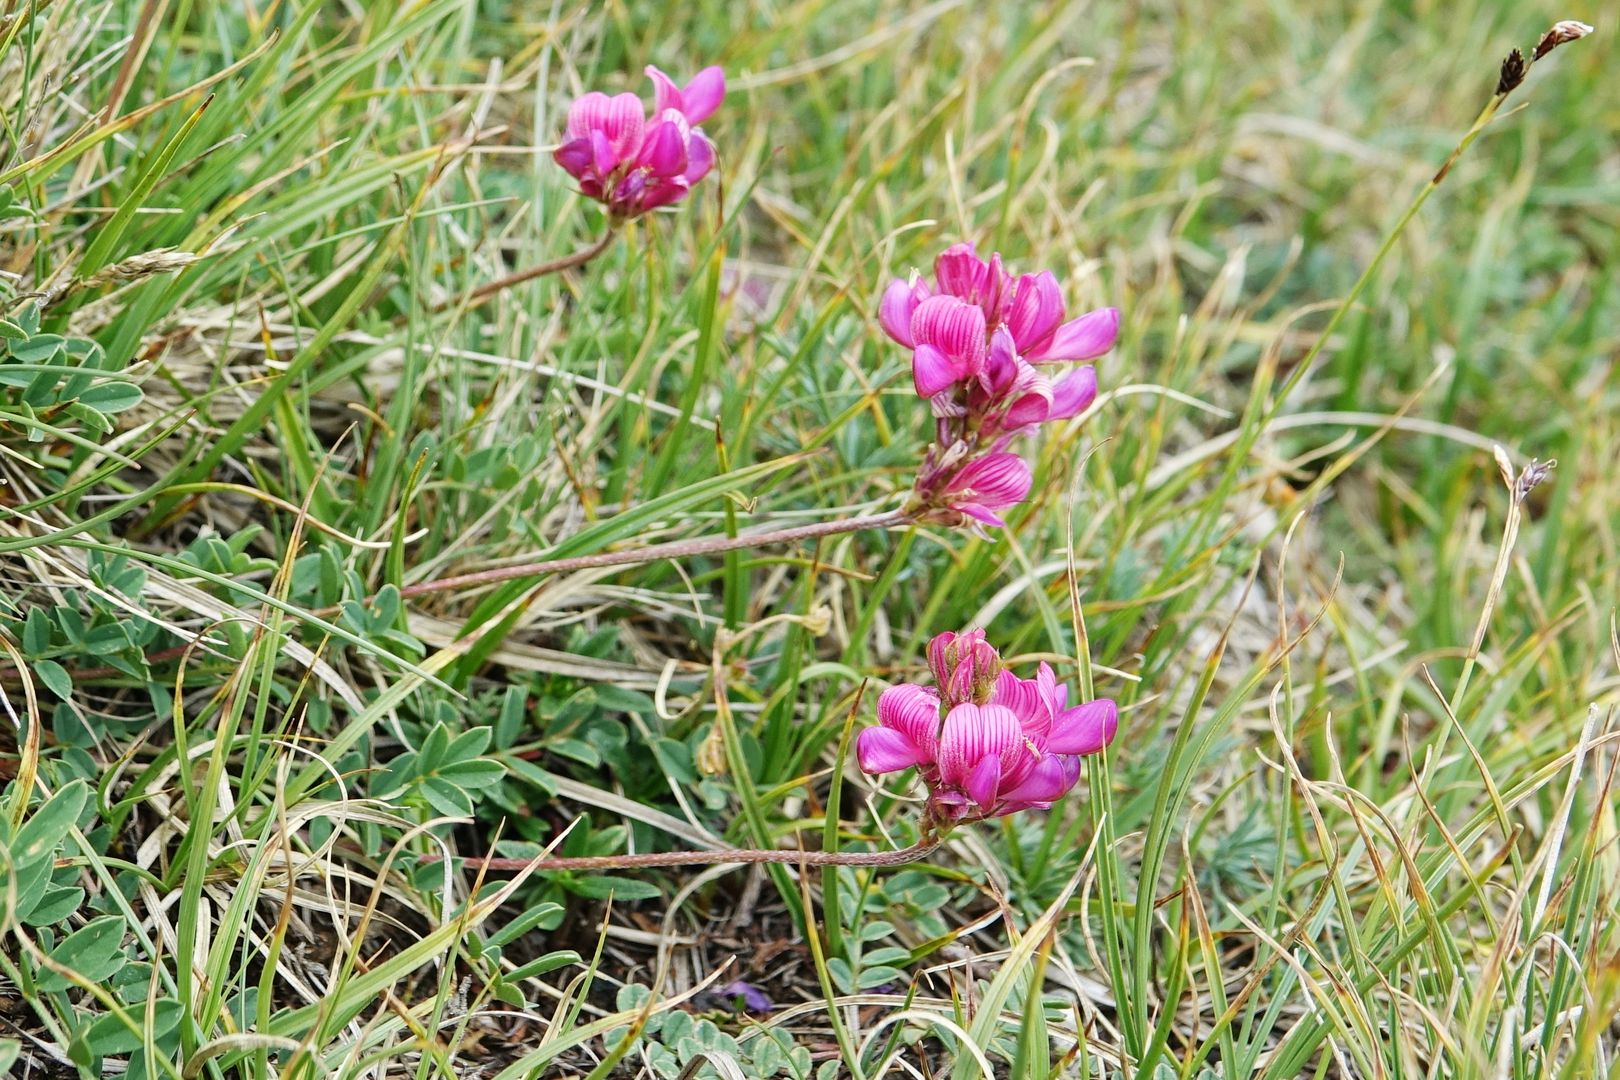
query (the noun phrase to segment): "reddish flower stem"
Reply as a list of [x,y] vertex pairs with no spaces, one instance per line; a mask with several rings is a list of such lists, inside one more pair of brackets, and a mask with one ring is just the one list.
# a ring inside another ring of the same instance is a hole
[[[495,857],[461,859],[463,868],[475,870],[518,871],[532,869],[538,871],[599,871],[656,867],[713,865],[776,864],[818,866],[834,865],[879,867],[904,865],[920,860],[938,847],[940,840],[929,837],[909,847],[883,852],[840,852],[775,849],[742,849],[711,851],[691,850],[609,856],[517,858]],[[443,855],[426,855],[422,861],[432,863],[443,861]]]
[[643,564],[669,558],[683,558],[775,544],[789,543],[876,528],[891,528],[915,520],[911,511],[897,510],[882,514],[823,522],[771,531],[747,533],[736,536],[715,536],[581,556],[520,564],[416,583],[399,590],[404,599],[431,593],[479,586],[519,578],[610,566]]
[[504,290],[535,279],[585,264],[606,250],[616,235],[615,229],[609,228],[595,241],[586,247],[559,258],[518,271],[478,287],[465,297],[446,300],[434,306],[433,311],[442,311],[453,307],[470,308],[478,306]]

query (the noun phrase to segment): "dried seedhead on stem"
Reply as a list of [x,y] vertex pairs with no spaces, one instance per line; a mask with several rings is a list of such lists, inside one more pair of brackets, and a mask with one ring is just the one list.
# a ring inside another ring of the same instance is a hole
[[1513,497],[1516,502],[1522,503],[1536,487],[1546,480],[1557,465],[1557,460],[1553,459],[1543,462],[1533,458],[1519,473],[1513,486]]
[[1532,64],[1542,59],[1560,46],[1591,34],[1595,28],[1587,24],[1574,20],[1565,20],[1557,23],[1542,35],[1528,60],[1519,49],[1512,50],[1502,63],[1496,93],[1497,97],[1504,97],[1522,84]]
[[1495,92],[1498,97],[1504,97],[1522,84],[1529,69],[1529,64],[1520,50],[1515,47],[1501,63],[1499,79]]
[[1532,54],[1532,61],[1538,61],[1555,49],[1564,44],[1577,40],[1594,32],[1594,27],[1575,20],[1565,20],[1556,24],[1543,35]]

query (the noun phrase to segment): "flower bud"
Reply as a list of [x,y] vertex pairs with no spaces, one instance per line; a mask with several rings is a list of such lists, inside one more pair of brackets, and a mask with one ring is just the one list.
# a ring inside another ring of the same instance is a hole
[[992,696],[1002,666],[998,651],[989,644],[982,629],[974,629],[961,633],[945,632],[935,637],[928,646],[929,663],[942,699],[948,708],[963,703],[986,704]]

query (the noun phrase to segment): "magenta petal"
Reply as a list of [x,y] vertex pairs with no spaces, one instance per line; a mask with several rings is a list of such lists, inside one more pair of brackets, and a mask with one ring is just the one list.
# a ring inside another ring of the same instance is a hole
[[680,92],[682,110],[691,124],[697,125],[713,114],[722,102],[725,95],[725,79],[723,71],[719,66],[710,66],[697,73]]
[[639,204],[640,210],[647,211],[677,202],[689,193],[689,186],[684,179],[677,177],[660,182],[652,187],[641,197]]
[[962,658],[952,670],[947,681],[940,687],[948,701],[958,703],[974,701],[975,695],[975,664],[971,656]]
[[987,265],[976,256],[973,245],[969,243],[959,243],[949,248],[936,258],[935,271],[936,283],[940,292],[976,304],[989,271]]
[[880,727],[871,727],[863,730],[856,736],[856,753],[859,766],[863,771],[874,775],[898,771],[925,763],[930,760],[922,751],[899,732]]
[[1114,346],[1119,334],[1120,314],[1117,308],[1106,308],[1083,315],[1060,326],[1049,342],[1025,357],[1032,361],[1076,361],[1092,359],[1102,355]]
[[581,137],[565,142],[553,152],[553,157],[557,164],[577,180],[583,179],[594,163],[594,155],[590,138]]
[[942,728],[939,745],[939,762],[942,778],[946,783],[961,787],[965,785],[969,777],[985,758],[1003,754],[1021,743],[1023,736],[1017,717],[1009,710],[1000,706],[963,703],[951,709]]
[[1117,707],[1112,700],[1100,699],[1067,710],[1056,718],[1047,737],[1047,747],[1050,753],[1080,755],[1096,753],[1109,744],[1117,731],[1118,723]]
[[1066,375],[1053,386],[1051,407],[1047,419],[1054,420],[1068,419],[1078,415],[1090,407],[1097,397],[1097,381],[1095,368],[1088,364]]
[[1012,278],[1004,269],[999,252],[994,252],[987,264],[981,283],[978,301],[992,321],[996,323],[1004,322],[1006,317],[1006,306],[1011,300],[1014,283]]
[[1004,427],[1014,429],[1028,425],[1041,423],[1047,419],[1051,408],[1053,392],[1050,380],[1031,365],[1019,362],[1018,376],[1010,395],[1014,399],[1004,419]]
[[958,377],[969,377],[983,370],[987,353],[985,316],[981,309],[954,297],[940,295],[921,300],[913,312],[910,331],[917,344],[934,345],[959,368]]
[[1039,424],[1047,420],[1050,409],[1050,402],[1045,395],[1038,393],[1030,393],[1019,398],[1007,412],[1004,422],[1005,428],[1014,429]]
[[684,173],[687,167],[686,134],[679,125],[672,122],[661,122],[650,129],[638,159],[638,164],[646,168],[658,177],[670,177]]
[[1006,520],[989,505],[970,498],[951,502],[952,507],[969,517],[981,523],[999,528],[1006,528]]
[[931,398],[952,386],[958,380],[958,368],[937,348],[931,345],[920,345],[914,350],[912,367],[915,388],[918,395],[925,398]]
[[1002,771],[1002,757],[998,754],[981,759],[967,778],[963,786],[967,794],[985,811],[990,810],[995,804]]
[[928,688],[913,684],[899,684],[888,689],[880,696],[877,709],[879,723],[883,727],[900,733],[922,753],[927,761],[932,762],[937,754],[939,730],[941,725],[940,700],[936,693]]
[[1040,699],[1035,682],[1017,677],[1009,671],[1003,670],[997,679],[991,703],[1009,708],[1020,720],[1025,734],[1044,736],[1049,721],[1040,705]]
[[643,70],[654,84],[655,102],[655,112],[661,114],[667,109],[683,110],[683,97],[680,90],[669,76],[656,66],[649,65]]
[[1065,766],[1063,759],[1049,754],[1043,757],[1018,785],[1002,793],[1002,797],[1010,801],[1029,803],[1050,803],[1060,798],[1070,790],[1078,777],[1078,771],[1071,773]]
[[576,99],[570,107],[566,128],[569,135],[574,138],[588,137],[592,131],[600,130],[610,108],[608,95],[597,91],[591,91]]
[[962,501],[979,503],[989,509],[1001,509],[1023,501],[1032,486],[1032,474],[1027,464],[1016,454],[1002,452],[987,455],[970,463],[957,473],[946,486],[947,493],[962,495]]
[[621,161],[631,156],[640,148],[645,128],[645,111],[642,102],[636,94],[624,93],[612,97],[593,91],[581,97],[570,110],[569,133],[579,137],[598,130],[606,136]]
[[1007,528],[1006,522],[1003,518],[986,507],[972,502],[953,504],[954,509],[983,524],[998,528]]
[[985,368],[981,380],[990,394],[998,397],[1011,388],[1018,375],[1019,361],[1016,352],[1016,347],[1012,334],[1004,327],[998,327],[991,338]]
[[687,147],[688,163],[684,178],[688,185],[695,184],[711,171],[715,162],[715,151],[712,143],[702,132],[693,130],[690,134],[689,142]]
[[890,338],[902,346],[914,348],[916,343],[911,333],[911,320],[916,304],[912,287],[906,280],[894,279],[887,287],[880,302],[879,319],[881,325]]
[[594,172],[599,179],[604,181],[619,168],[622,158],[606,134],[600,130],[592,130],[587,137],[592,151]]
[[1066,695],[1066,689],[1058,685],[1054,671],[1049,663],[1042,661],[1038,665],[1036,677],[1034,681],[1038,697],[1049,710],[1053,710],[1061,692]]
[[1059,286],[1055,277],[1047,270],[1038,274],[1022,276],[1018,281],[1007,318],[1007,324],[1020,350],[1028,350],[1041,343],[1050,336],[1061,321],[1064,309]]

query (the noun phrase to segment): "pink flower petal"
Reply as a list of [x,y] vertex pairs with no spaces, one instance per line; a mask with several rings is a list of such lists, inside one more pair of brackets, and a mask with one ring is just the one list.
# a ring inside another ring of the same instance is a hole
[[887,287],[880,302],[879,319],[881,325],[890,338],[899,344],[908,348],[914,348],[916,343],[911,333],[911,320],[918,301],[911,284],[901,279],[894,279]]
[[649,65],[643,71],[654,83],[655,103],[655,111],[661,115],[667,109],[683,110],[683,94],[668,75],[655,66]]
[[985,316],[979,308],[951,296],[933,296],[921,301],[913,311],[910,330],[913,338],[919,345],[933,345],[954,364],[958,372],[957,378],[967,378],[978,374],[985,366],[987,349]]
[[1004,327],[998,327],[992,335],[985,368],[979,379],[987,392],[994,397],[999,397],[1011,389],[1018,376],[1020,362],[1017,356],[1015,343],[1012,334]]
[[1051,718],[1044,712],[1036,682],[1016,677],[1009,671],[1003,670],[998,678],[990,703],[1008,708],[1018,716],[1026,735],[1044,737]]
[[1099,699],[1067,710],[1056,718],[1047,737],[1047,749],[1054,754],[1086,755],[1098,752],[1110,743],[1118,729],[1118,709],[1112,700]]
[[557,164],[577,180],[583,179],[590,170],[595,160],[590,138],[581,137],[572,139],[559,146],[553,153],[553,157]]
[[899,732],[919,749],[927,761],[932,762],[937,755],[939,730],[941,725],[939,697],[933,690],[913,684],[899,684],[888,689],[880,696],[877,709],[879,723],[885,728]]
[[997,800],[997,790],[1002,778],[1002,759],[998,753],[981,759],[973,769],[963,785],[964,791],[986,812],[991,809]]
[[939,747],[939,762],[942,780],[954,786],[963,787],[970,775],[986,757],[1002,755],[1022,743],[1022,730],[1017,717],[1009,710],[1001,706],[964,703],[954,707],[947,716],[941,732]]
[[1007,305],[1011,300],[1014,283],[1012,278],[1005,270],[998,252],[992,254],[980,285],[978,301],[992,323],[1000,324],[1005,321]]
[[632,156],[641,146],[645,125],[645,109],[639,97],[631,92],[610,97],[598,92],[589,92],[576,101],[570,111],[568,126],[569,134],[578,138],[597,130],[605,135],[621,161]]
[[683,178],[675,177],[658,183],[650,187],[639,201],[639,210],[643,212],[669,205],[684,198],[690,191],[689,185]]
[[637,164],[650,170],[654,175],[665,178],[683,174],[687,167],[687,138],[689,133],[682,124],[671,121],[664,121],[655,125],[649,130],[637,159]]
[[976,305],[979,299],[988,275],[989,267],[977,257],[972,243],[960,243],[950,247],[936,258],[935,279],[939,291]]
[[566,126],[567,133],[572,138],[587,137],[593,131],[600,129],[604,118],[609,110],[609,99],[607,95],[597,91],[591,91],[582,95],[571,104]]
[[720,66],[710,66],[697,73],[681,91],[682,109],[691,125],[699,124],[715,112],[724,99],[726,87],[724,74]]
[[1051,421],[1068,419],[1078,415],[1090,407],[1097,397],[1097,381],[1095,368],[1089,364],[1067,374],[1053,386],[1051,407],[1047,419]]
[[1062,319],[1064,307],[1058,282],[1049,270],[1032,275],[1023,275],[1018,281],[1007,318],[1007,324],[1021,352],[1026,351],[1043,342],[1052,334]]
[[1013,401],[1006,414],[1003,423],[1006,428],[1013,429],[1043,422],[1048,418],[1053,398],[1053,389],[1050,379],[1033,366],[1020,361],[1014,386],[1008,395]]
[[710,172],[714,166],[716,157],[713,144],[701,131],[692,130],[687,148],[688,164],[684,178],[688,185],[694,185]]
[[597,178],[605,182],[618,168],[623,159],[605,133],[600,130],[592,130],[587,137],[591,145],[593,158],[593,170]]
[[862,771],[875,775],[897,771],[929,763],[930,759],[913,743],[900,732],[881,727],[870,727],[861,731],[856,738],[856,750],[857,760]]
[[[971,502],[953,504],[953,508],[971,518],[983,524],[998,528],[1007,528],[1007,523],[1003,518],[985,506]],[[988,536],[982,532],[977,532],[982,537]]]
[[946,493],[962,496],[962,502],[975,502],[989,509],[1003,509],[1023,501],[1029,493],[1033,478],[1028,465],[1016,454],[1003,452],[990,454],[971,462],[956,474],[946,486]]
[[1027,353],[1026,359],[1032,361],[1076,361],[1093,359],[1106,353],[1117,341],[1120,323],[1120,314],[1117,308],[1106,308],[1083,315],[1058,327],[1050,340]]
[[914,351],[912,367],[915,391],[923,398],[931,398],[952,386],[958,380],[960,367],[933,345],[918,345]]
[[1078,769],[1072,770],[1065,764],[1066,759],[1048,754],[1041,759],[1021,782],[1002,792],[1002,797],[1010,802],[1034,804],[1049,804],[1060,798],[1070,790],[1078,778]]

